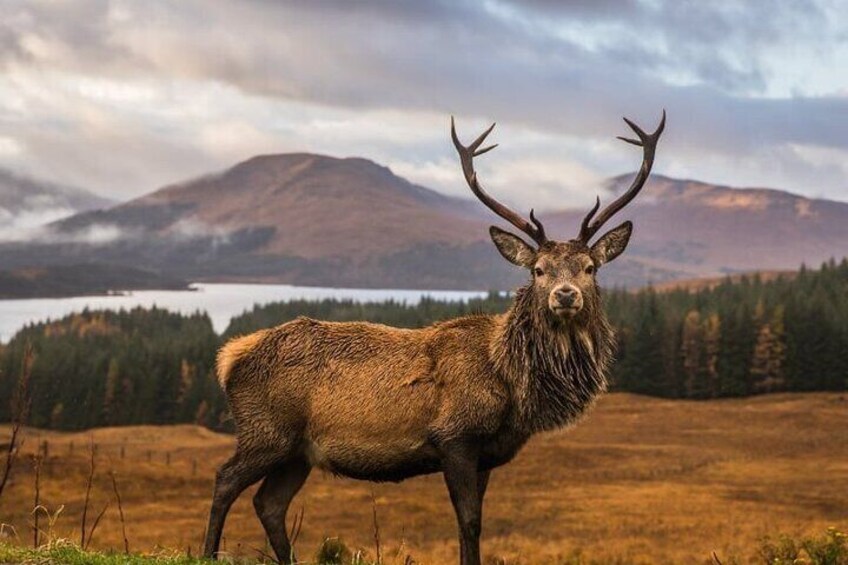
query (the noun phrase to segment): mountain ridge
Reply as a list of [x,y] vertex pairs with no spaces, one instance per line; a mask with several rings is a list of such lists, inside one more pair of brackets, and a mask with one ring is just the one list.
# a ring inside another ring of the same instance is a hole
[[[447,196],[397,176],[389,168],[362,157],[339,158],[302,152],[258,155],[217,172],[167,186],[104,210],[84,212],[50,225],[63,243],[0,247],[0,259],[20,268],[34,258],[37,264],[87,261],[124,262],[187,279],[213,281],[256,281],[325,286],[508,289],[525,280],[526,274],[502,260],[488,238],[488,224],[505,224],[475,200]],[[638,198],[617,216],[634,221],[636,228],[628,253],[601,271],[603,284],[633,286],[759,270],[792,269],[804,262],[812,264],[843,254],[848,237],[848,204],[812,199],[773,189],[741,189],[653,174]],[[540,215],[552,237],[565,239],[575,233],[586,210],[552,210]],[[606,184],[613,195],[628,185],[632,175],[619,175]],[[90,246],[78,234],[106,234]]]

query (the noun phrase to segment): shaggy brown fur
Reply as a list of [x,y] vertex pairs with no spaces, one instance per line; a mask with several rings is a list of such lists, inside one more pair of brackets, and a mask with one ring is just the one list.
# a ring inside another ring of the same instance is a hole
[[216,362],[216,371],[219,383],[222,389],[226,389],[226,384],[233,365],[247,353],[254,349],[257,343],[264,335],[266,331],[258,331],[252,334],[232,339],[225,344],[218,352]]
[[[440,470],[438,444],[467,439],[483,440],[482,454],[489,468],[509,461],[532,433],[570,424],[606,385],[604,373],[611,351],[611,333],[602,316],[568,324],[537,317],[529,287],[519,290],[513,308],[501,316],[468,316],[414,331],[358,322],[334,323],[301,318],[267,331],[234,340],[224,350],[237,350],[240,354],[223,378],[237,430],[239,450],[272,452],[281,459],[301,455],[314,467],[353,478],[396,481],[427,472]],[[509,447],[502,446],[505,435],[513,440]],[[250,339],[254,349],[241,348]]]
[[[474,468],[479,489],[484,485],[489,470],[510,461],[533,433],[572,424],[606,387],[605,371],[611,360],[613,336],[600,305],[600,295],[593,276],[585,275],[585,265],[594,265],[590,250],[562,242],[533,253],[534,263],[544,267],[549,274],[537,275],[517,293],[512,307],[503,315],[462,317],[421,329],[401,329],[367,323],[330,323],[303,318],[228,342],[219,353],[218,370],[234,418],[238,438],[236,455],[219,471],[216,492],[222,514],[244,487],[268,476],[256,499],[256,507],[280,560],[292,557],[282,524],[289,503],[314,466],[338,475],[377,481],[398,481],[421,474],[446,470],[445,455],[454,446],[474,446]],[[549,309],[549,294],[564,284],[573,285],[583,296],[580,312],[564,317]],[[219,518],[208,530],[217,536],[223,521]],[[215,545],[206,547],[214,555]]]
[[[486,134],[465,149],[453,134],[470,187],[484,203],[532,237],[539,247],[535,249],[514,235],[492,226],[489,233],[504,258],[531,271],[532,280],[517,292],[512,306],[504,315],[463,317],[420,329],[401,329],[367,323],[331,323],[302,318],[225,344],[218,357],[218,377],[225,390],[236,426],[237,446],[234,456],[218,470],[204,552],[209,558],[216,554],[227,511],[244,488],[265,478],[253,502],[279,561],[289,563],[292,557],[284,523],[289,504],[314,467],[344,476],[375,481],[398,481],[424,473],[443,472],[459,524],[461,565],[478,565],[482,506],[490,470],[510,461],[534,433],[573,424],[606,388],[606,370],[612,358],[613,335],[602,309],[595,271],[624,251],[632,231],[629,221],[610,231],[589,248],[587,234],[601,226],[588,223],[597,206],[584,221],[579,238],[564,243],[547,240],[542,226],[531,213],[532,225],[490,198],[478,184],[471,162]],[[632,199],[651,168],[647,161],[624,200]]]

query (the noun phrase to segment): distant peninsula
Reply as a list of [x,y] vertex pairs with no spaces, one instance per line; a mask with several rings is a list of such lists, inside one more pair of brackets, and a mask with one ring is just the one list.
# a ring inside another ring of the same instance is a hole
[[135,290],[190,290],[188,281],[151,270],[121,265],[97,263],[77,264],[0,270],[0,299],[58,298],[76,296],[96,296]]

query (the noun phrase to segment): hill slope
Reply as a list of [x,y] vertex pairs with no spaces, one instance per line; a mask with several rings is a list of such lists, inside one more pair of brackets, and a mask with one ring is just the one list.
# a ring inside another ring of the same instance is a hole
[[521,276],[501,260],[486,238],[486,217],[477,203],[450,198],[397,177],[386,168],[361,158],[340,159],[308,154],[256,156],[221,173],[170,186],[110,209],[80,214],[51,225],[55,242],[0,247],[0,258],[17,267],[62,261],[130,262],[184,277],[209,280],[270,280],[312,285],[380,287],[463,288],[512,287]]
[[[848,203],[811,199],[772,189],[742,189],[653,175],[636,201],[610,223],[630,218],[635,224],[634,236],[626,254],[644,265],[655,267],[659,270],[688,274],[684,278],[707,277],[737,272],[795,269],[802,263],[815,266],[832,257],[840,258],[848,254]],[[584,211],[569,210],[546,215],[545,219],[558,233],[578,225]],[[617,193],[629,185],[632,176],[624,175],[609,181],[610,192]],[[602,200],[609,203],[612,195]]]
[[[188,279],[274,281],[305,285],[426,288],[512,288],[526,276],[503,260],[488,240],[487,226],[496,219],[478,202],[447,197],[394,175],[389,169],[362,158],[341,159],[304,153],[256,156],[223,172],[170,186],[110,209],[82,213],[51,225],[52,241],[0,245],[0,260],[12,268],[93,261],[141,266]],[[815,264],[832,256],[843,256],[848,240],[848,204],[808,199],[775,190],[738,189],[654,176],[639,199],[620,216],[634,220],[637,228],[628,253],[601,273],[604,284],[633,285],[764,269],[794,269],[802,262]],[[584,209],[540,213],[552,237],[568,238],[575,233]],[[631,178],[626,175],[609,181],[613,193]]]
[[117,225],[124,229],[143,229],[166,235],[187,237],[206,234],[221,235],[263,227],[274,230],[254,251],[265,254],[295,255],[306,258],[355,258],[359,260],[419,244],[461,244],[479,239],[475,215],[470,202],[447,197],[393,175],[389,169],[360,158],[339,159],[311,154],[286,154],[254,157],[219,174],[167,187],[112,209],[79,216],[59,224],[60,230],[75,229],[96,223]]

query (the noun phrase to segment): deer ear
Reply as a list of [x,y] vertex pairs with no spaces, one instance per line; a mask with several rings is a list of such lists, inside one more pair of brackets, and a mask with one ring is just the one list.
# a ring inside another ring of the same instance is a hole
[[590,253],[593,260],[598,267],[613,260],[621,254],[625,249],[631,236],[633,225],[631,221],[626,221],[603,235],[591,248]]
[[518,237],[495,226],[491,226],[489,230],[490,235],[498,250],[504,258],[516,265],[530,269],[535,265],[536,257],[536,252],[533,248]]

